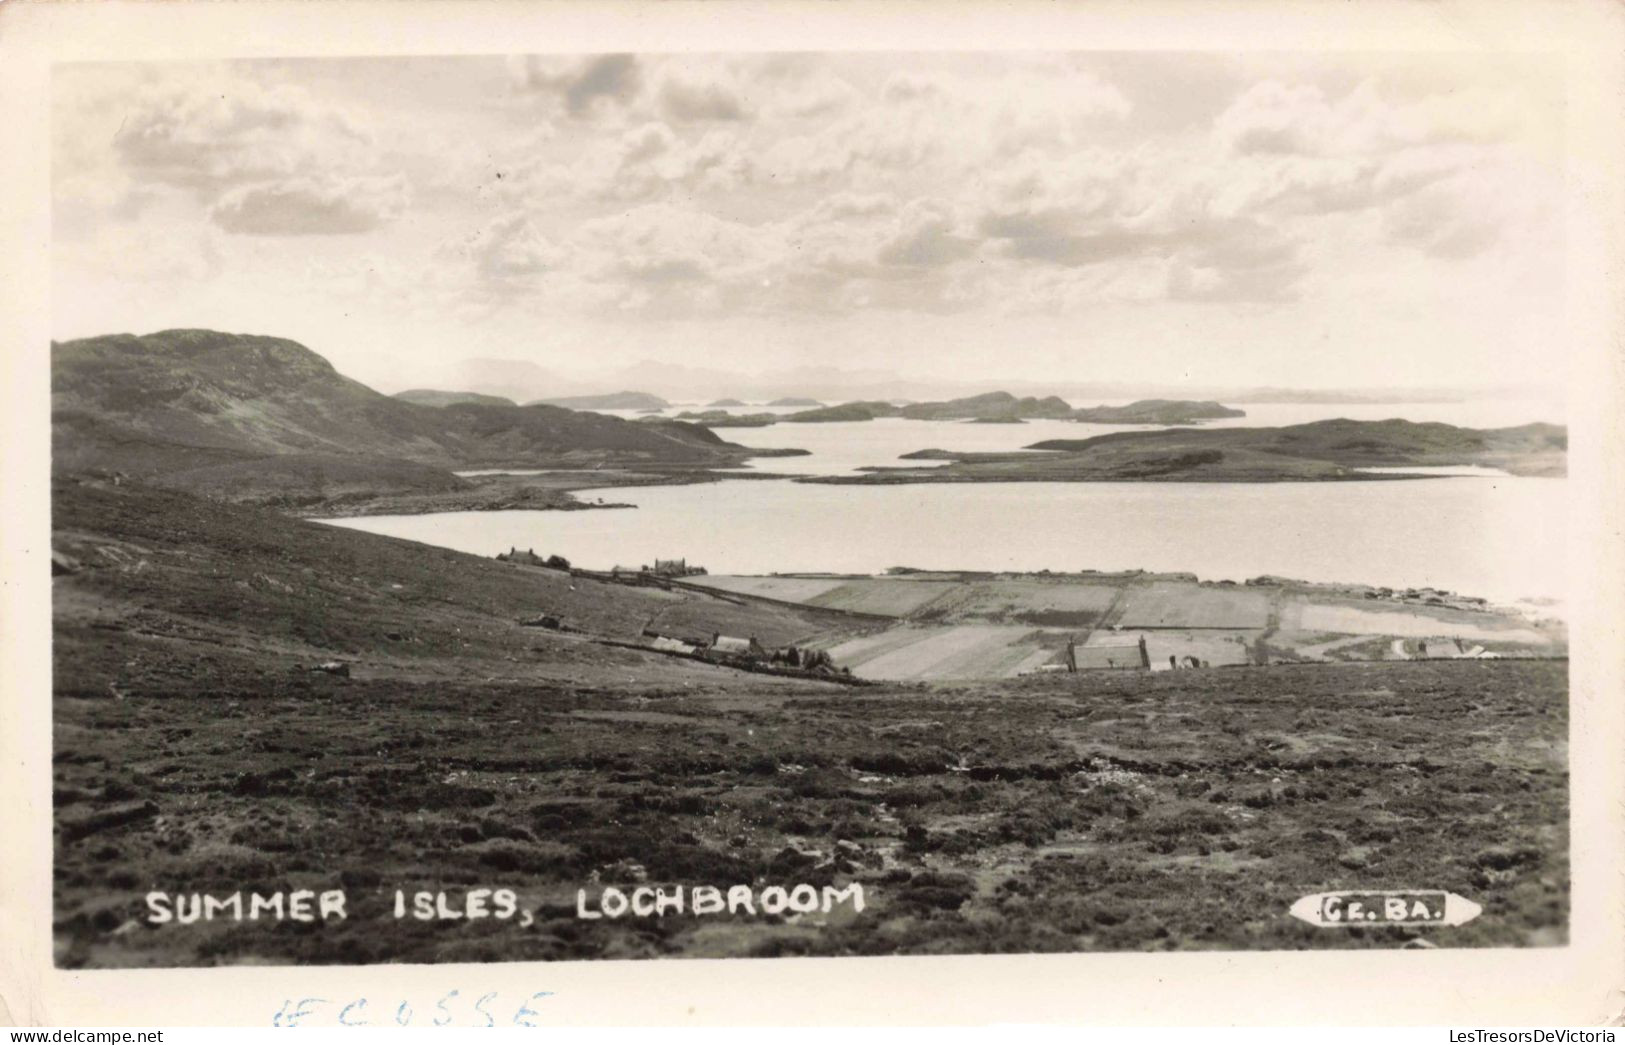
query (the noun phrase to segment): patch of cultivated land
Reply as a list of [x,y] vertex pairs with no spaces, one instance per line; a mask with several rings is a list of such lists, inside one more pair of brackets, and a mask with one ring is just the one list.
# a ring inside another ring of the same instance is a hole
[[[695,577],[701,586],[753,598],[829,611],[826,621],[839,624],[842,613],[861,613],[848,626],[867,628],[862,635],[811,638],[810,643],[829,650],[836,663],[865,678],[935,680],[1007,678],[1051,661],[1069,640],[1086,647],[1129,644],[1145,639],[1152,670],[1168,669],[1170,655],[1182,666],[1192,656],[1205,667],[1291,661],[1406,659],[1418,655],[1417,641],[1459,638],[1468,645],[1443,654],[1465,653],[1475,646],[1502,656],[1565,656],[1567,635],[1559,622],[1533,620],[1442,593],[1415,598],[1368,598],[1354,594],[1371,590],[1279,581],[1263,584],[1204,583],[1185,575],[1124,573],[1001,575],[924,572],[880,577]],[[894,618],[900,623],[885,631],[875,616]]]
[[1043,647],[1040,634],[1030,627],[968,624],[948,627],[907,627],[890,629],[883,644],[861,639],[833,647],[830,651],[837,664],[851,667],[860,677],[885,680],[1002,678],[1013,674],[1031,661],[1041,662],[1056,655],[1055,642]]
[[1445,636],[1513,644],[1541,644],[1544,636],[1532,628],[1522,625],[1516,619],[1426,607],[1416,607],[1397,610],[1384,607],[1372,608],[1368,602],[1313,602],[1305,600],[1290,600],[1284,608],[1283,625],[1297,630],[1349,634],[1372,634],[1421,638]]
[[1155,581],[1147,585],[1134,587],[1128,593],[1117,621],[1123,628],[1194,628],[1261,629],[1267,625],[1270,606],[1270,593],[1248,588],[1204,587],[1184,582]]
[[807,602],[848,582],[846,578],[722,576],[699,576],[685,579],[685,583],[724,591],[756,596],[761,598],[792,602]]

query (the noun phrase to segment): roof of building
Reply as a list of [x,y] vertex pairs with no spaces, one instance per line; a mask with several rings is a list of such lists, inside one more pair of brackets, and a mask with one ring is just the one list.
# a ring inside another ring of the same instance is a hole
[[712,648],[720,652],[731,653],[742,653],[759,652],[763,649],[754,638],[741,638],[718,635],[712,644]]

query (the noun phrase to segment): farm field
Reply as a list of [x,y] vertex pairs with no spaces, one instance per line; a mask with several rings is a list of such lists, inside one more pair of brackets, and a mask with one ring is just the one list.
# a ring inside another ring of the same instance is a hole
[[1547,645],[1550,638],[1512,618],[1425,607],[1407,607],[1403,609],[1369,608],[1370,603],[1315,601],[1299,598],[1288,600],[1283,608],[1281,626],[1292,630],[1341,634],[1381,635],[1423,639],[1440,636],[1508,643]]
[[847,583],[846,578],[827,578],[732,576],[696,576],[683,579],[686,584],[733,593],[789,602],[810,602],[813,598]]
[[[1145,640],[1152,671],[1194,658],[1206,668],[1272,662],[1385,661],[1494,652],[1498,656],[1566,656],[1566,635],[1561,625],[1487,607],[1355,597],[1347,590],[1282,581],[1244,585],[1202,583],[1186,575],[1124,574],[960,575],[936,572],[880,577],[702,577],[706,586],[748,597],[758,595],[831,612],[830,626],[840,623],[840,612],[864,613],[838,634],[816,635],[808,640],[861,678],[929,680],[1009,677],[1047,662],[1050,656],[1023,653],[1033,628],[1046,630],[1045,649],[1062,650],[1068,640],[1087,647]],[[891,617],[899,623],[887,628],[873,616]]]
[[1147,585],[1133,587],[1126,593],[1124,605],[1114,623],[1124,628],[1185,628],[1263,629],[1268,623],[1271,595],[1257,589],[1209,587],[1174,581],[1155,581]]
[[1017,619],[1034,624],[1077,627],[1093,626],[1111,607],[1122,591],[1121,586],[1107,583],[1092,584],[1075,580],[1048,580],[1024,578],[985,580],[957,584],[954,591],[929,604],[920,615],[940,619],[982,618],[987,619]]
[[1054,658],[1065,643],[1065,635],[1050,636],[1029,627],[1001,625],[964,625],[937,627],[897,626],[877,636],[855,639],[829,648],[837,664],[850,667],[858,677],[881,680],[972,679],[1005,678]]
[[958,586],[957,582],[943,581],[902,580],[891,578],[876,578],[851,581],[808,600],[807,605],[849,612],[904,618],[912,616],[937,599],[954,591]]

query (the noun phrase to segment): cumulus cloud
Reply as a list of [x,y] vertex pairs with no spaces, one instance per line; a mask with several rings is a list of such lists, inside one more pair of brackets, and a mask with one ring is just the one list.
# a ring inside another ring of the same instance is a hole
[[112,216],[133,215],[167,197],[191,198],[218,228],[239,235],[352,235],[370,232],[401,214],[409,194],[403,176],[380,171],[377,145],[365,127],[345,111],[321,101],[303,87],[263,83],[245,69],[212,67],[145,83],[110,104],[119,116],[107,156],[114,169],[96,174],[108,184],[123,186],[120,204],[100,203],[98,212]]
[[365,161],[370,145],[367,135],[341,112],[317,102],[305,91],[291,87],[265,88],[245,78],[219,75],[169,83],[139,91],[130,102],[112,144],[130,173],[140,179],[211,193],[250,181],[292,176],[322,166],[350,166]]
[[688,193],[728,192],[750,180],[756,168],[746,141],[729,130],[710,130],[697,135],[681,136],[661,121],[637,125],[614,137],[605,138],[588,147],[573,163],[533,165],[524,169],[515,181],[516,190],[540,197],[569,197],[630,202],[653,201],[677,191]]
[[572,117],[582,117],[603,106],[628,106],[639,96],[643,86],[642,68],[637,57],[627,54],[607,54],[593,56],[564,58],[545,56],[527,56],[519,62],[516,77],[520,88],[527,92],[558,100]]
[[678,68],[669,70],[663,75],[657,91],[660,107],[667,118],[681,122],[745,120],[750,114],[739,84],[724,71],[713,68]]
[[497,220],[483,230],[466,248],[475,270],[483,279],[505,283],[536,277],[557,268],[564,259],[563,253],[537,230],[528,215],[514,214]]
[[300,235],[341,235],[368,232],[393,219],[404,208],[407,190],[404,179],[397,177],[300,178],[243,185],[224,194],[209,212],[213,221],[225,231],[239,234],[279,236]]

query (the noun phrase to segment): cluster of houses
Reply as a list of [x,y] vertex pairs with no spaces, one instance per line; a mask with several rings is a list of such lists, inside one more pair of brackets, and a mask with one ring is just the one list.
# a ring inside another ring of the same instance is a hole
[[686,562],[686,558],[670,559],[657,559],[653,566],[644,565],[636,568],[623,567],[618,565],[612,568],[611,574],[617,576],[624,574],[642,574],[665,578],[696,576],[706,575],[707,571],[703,566],[691,566]]
[[499,553],[494,557],[500,561],[530,566],[544,567],[559,570],[568,570],[572,567],[568,560],[559,555],[538,556],[533,549],[519,550],[511,546],[509,552]]

